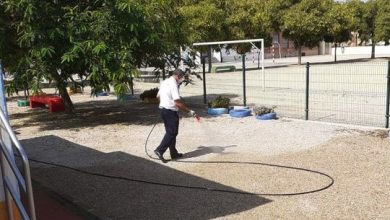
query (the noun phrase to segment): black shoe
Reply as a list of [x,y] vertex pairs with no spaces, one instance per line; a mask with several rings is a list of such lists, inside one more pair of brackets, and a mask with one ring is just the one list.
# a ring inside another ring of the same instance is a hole
[[183,158],[183,154],[181,153],[176,153],[178,154],[171,155],[171,158],[172,160],[181,158],[182,156]]
[[154,150],[154,151],[154,152],[157,156],[159,160],[160,160],[164,163],[168,162],[164,159],[163,155],[159,152],[160,151]]

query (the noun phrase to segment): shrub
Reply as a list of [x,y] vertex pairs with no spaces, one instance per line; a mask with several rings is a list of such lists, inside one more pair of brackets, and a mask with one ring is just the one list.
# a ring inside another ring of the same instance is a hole
[[140,95],[140,99],[143,100],[146,98],[156,98],[157,94],[159,90],[157,87],[149,90],[146,90],[142,93]]
[[230,99],[226,97],[218,96],[217,98],[212,101],[208,103],[208,107],[211,108],[229,108],[230,103]]
[[274,112],[274,110],[276,107],[277,106],[272,106],[271,108],[264,106],[258,106],[257,108],[257,106],[253,108],[253,113],[254,111],[255,115],[261,115]]

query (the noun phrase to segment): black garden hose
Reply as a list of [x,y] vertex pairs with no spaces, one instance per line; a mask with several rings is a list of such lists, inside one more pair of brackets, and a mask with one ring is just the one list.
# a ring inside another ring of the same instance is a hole
[[[296,170],[312,173],[327,177],[330,181],[326,186],[316,189],[307,191],[286,193],[278,193],[256,192],[249,192],[234,190],[228,190],[215,188],[211,188],[206,186],[184,185],[178,184],[170,184],[161,182],[149,181],[127,177],[117,176],[99,173],[83,170],[64,165],[59,164],[51,162],[48,162],[30,158],[29,160],[32,162],[37,163],[63,168],[71,170],[85,174],[90,175],[107,178],[116,179],[127,181],[161,186],[168,187],[183,188],[197,190],[203,190],[219,192],[227,193],[240,194],[250,195],[265,196],[291,196],[307,194],[313,193],[317,192],[322,191],[330,187],[334,184],[334,179],[329,175],[325,173],[318,171],[302,168],[287,166],[272,164],[257,162],[247,162],[225,161],[207,161],[185,160],[176,160],[176,162],[185,163],[220,164],[237,164],[257,166],[264,166],[273,167]],[[149,158],[157,160],[158,159],[149,155],[147,151],[147,145],[149,138],[155,127],[158,123],[154,124],[147,137],[145,143],[145,152]]]

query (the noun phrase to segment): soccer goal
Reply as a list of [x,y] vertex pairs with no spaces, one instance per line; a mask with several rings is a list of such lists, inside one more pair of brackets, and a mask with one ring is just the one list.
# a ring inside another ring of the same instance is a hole
[[[263,92],[265,89],[265,81],[264,60],[264,39],[247,39],[245,40],[238,40],[226,41],[206,42],[202,42],[194,43],[193,46],[206,46],[221,45],[238,44],[249,43],[260,52],[261,62],[259,66],[260,67],[261,67],[262,80],[262,84]],[[244,106],[246,106],[246,81],[245,74],[246,70],[245,63],[245,57],[244,55],[242,60],[243,84],[243,94]],[[205,81],[206,83],[205,76],[205,63],[204,59],[202,59],[203,67],[203,74],[204,80],[203,85],[204,99],[205,104],[206,102],[206,86]],[[257,43],[255,42],[260,42],[261,44],[260,48],[259,48],[253,43]]]

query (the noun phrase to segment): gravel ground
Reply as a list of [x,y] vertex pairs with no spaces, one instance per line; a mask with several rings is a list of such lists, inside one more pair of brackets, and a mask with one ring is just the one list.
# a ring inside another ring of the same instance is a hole
[[[158,116],[157,106],[141,103],[137,100],[120,103],[113,96],[93,98],[88,95],[77,94],[72,96],[76,109],[76,114],[48,113],[46,109],[31,109],[16,106],[16,100],[9,100],[8,105],[10,121],[22,144],[26,149],[30,158],[59,164],[90,172],[120,177],[115,179],[86,174],[63,168],[31,162],[32,175],[35,180],[103,219],[390,219],[390,145],[385,130],[363,127],[356,127],[281,118],[277,120],[260,121],[252,117],[238,119],[227,116],[207,117],[205,108],[192,106],[202,117],[200,123],[182,114],[177,146],[180,152],[186,153],[184,159],[176,162],[172,161],[165,164],[150,158],[145,154],[145,141],[154,124],[157,123],[147,143],[147,148],[149,155],[163,137],[164,129]],[[158,185],[157,183],[195,186],[199,189]],[[193,161],[223,161],[226,163],[197,163]],[[289,196],[280,196],[280,194],[300,194]],[[225,190],[230,192],[213,191],[213,189]],[[168,151],[165,156],[169,158]]]

